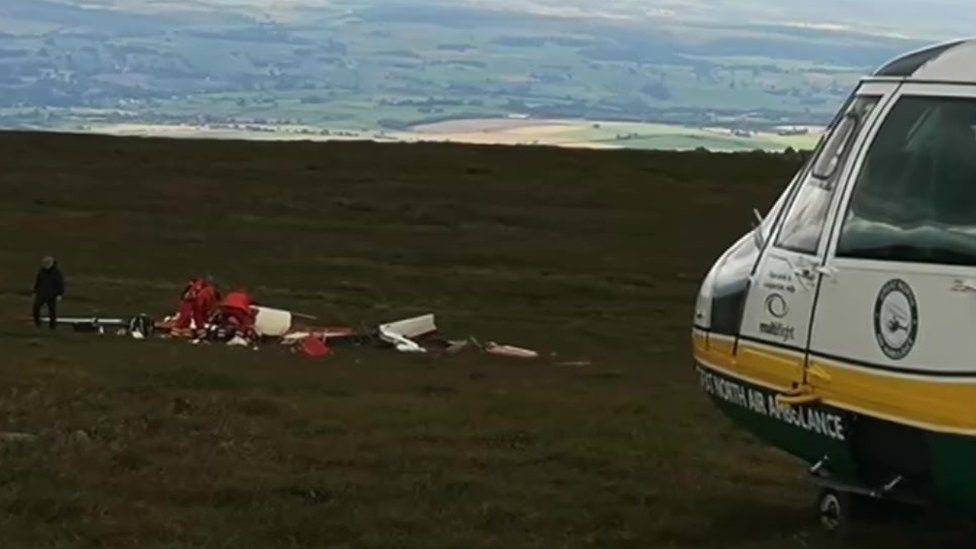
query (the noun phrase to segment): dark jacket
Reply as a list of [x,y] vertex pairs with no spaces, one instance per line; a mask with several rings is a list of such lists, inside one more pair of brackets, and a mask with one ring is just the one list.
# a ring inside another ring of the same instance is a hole
[[43,267],[39,270],[35,281],[34,292],[39,299],[49,299],[64,295],[64,278],[56,263],[54,266],[49,269]]

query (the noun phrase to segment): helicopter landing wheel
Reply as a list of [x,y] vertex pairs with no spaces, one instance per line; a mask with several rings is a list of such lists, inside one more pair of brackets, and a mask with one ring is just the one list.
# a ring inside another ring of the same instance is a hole
[[855,518],[855,508],[857,504],[857,498],[852,494],[831,489],[822,489],[816,498],[816,509],[821,526],[829,533],[843,536],[850,531]]

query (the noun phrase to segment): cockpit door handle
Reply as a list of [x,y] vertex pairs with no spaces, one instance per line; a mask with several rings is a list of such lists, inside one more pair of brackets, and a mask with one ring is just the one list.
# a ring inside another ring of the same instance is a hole
[[828,265],[824,265],[816,268],[816,272],[817,272],[825,277],[830,278],[834,277],[837,273],[837,269]]
[[793,273],[800,287],[806,290],[811,290],[815,285],[817,278],[817,273],[814,267],[808,266],[802,266],[793,268]]

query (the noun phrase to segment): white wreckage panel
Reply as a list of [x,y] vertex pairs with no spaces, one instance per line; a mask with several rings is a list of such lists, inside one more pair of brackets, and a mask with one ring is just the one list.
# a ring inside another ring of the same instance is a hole
[[423,353],[427,351],[412,339],[436,332],[435,316],[430,314],[379,325],[379,333],[382,340],[395,346],[398,351],[414,353]]
[[254,327],[255,331],[259,336],[266,337],[281,337],[286,335],[292,327],[292,312],[282,310],[257,306],[253,308],[256,314]]

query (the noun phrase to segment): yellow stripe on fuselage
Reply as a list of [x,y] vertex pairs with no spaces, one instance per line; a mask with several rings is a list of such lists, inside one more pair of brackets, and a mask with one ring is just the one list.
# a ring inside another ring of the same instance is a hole
[[786,392],[794,388],[794,384],[802,380],[804,360],[802,354],[763,345],[740,342],[736,351],[734,338],[727,336],[707,333],[696,329],[693,335],[693,343],[696,360],[703,362],[710,366],[769,388]]
[[805,380],[824,404],[866,415],[934,431],[976,436],[976,379],[949,379],[932,376],[904,375],[861,367],[833,359],[826,359],[812,355],[810,361],[811,374],[804,380],[804,359],[802,353],[741,340],[735,348],[734,338],[707,333],[696,329],[693,334],[694,359],[703,365],[752,383],[786,393]]
[[913,376],[903,376],[882,371],[874,371],[838,361],[825,359],[812,355],[811,366],[818,369],[826,375],[821,379],[810,378],[810,384],[823,403],[877,417],[932,430],[971,435],[976,434],[976,380]]

